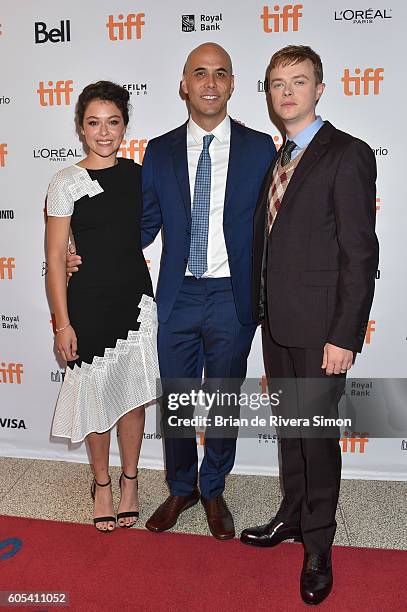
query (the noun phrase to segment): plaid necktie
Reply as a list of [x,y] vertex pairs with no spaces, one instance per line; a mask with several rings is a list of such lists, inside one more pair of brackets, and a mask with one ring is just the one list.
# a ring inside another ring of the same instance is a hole
[[287,140],[283,148],[283,150],[281,158],[281,165],[284,166],[291,160],[291,154],[295,148],[297,146],[295,142],[291,140]]
[[191,240],[188,267],[190,271],[196,278],[200,278],[204,274],[207,269],[207,254],[210,204],[211,182],[211,160],[209,152],[209,147],[215,135],[210,134],[203,137],[203,148],[199,158],[195,181],[192,213],[191,234]]

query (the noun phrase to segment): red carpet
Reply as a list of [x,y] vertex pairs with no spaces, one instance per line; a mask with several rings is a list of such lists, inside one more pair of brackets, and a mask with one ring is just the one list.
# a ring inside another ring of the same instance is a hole
[[[68,609],[76,612],[187,611],[196,612],[236,612],[242,610],[263,611],[267,610],[290,611],[310,609],[299,599],[299,575],[302,563],[302,547],[297,544],[283,544],[274,549],[261,550],[241,545],[238,541],[219,542],[211,537],[170,533],[152,534],[143,530],[117,530],[111,535],[100,534],[90,525],[81,525],[2,516],[0,520],[0,590],[69,592],[70,602]],[[327,611],[359,611],[365,609],[376,612],[406,610],[407,551],[335,547],[333,556],[335,585],[331,596],[318,608]],[[30,607],[9,607],[8,610],[54,611],[68,608],[37,604]],[[12,555],[21,540],[21,548]]]

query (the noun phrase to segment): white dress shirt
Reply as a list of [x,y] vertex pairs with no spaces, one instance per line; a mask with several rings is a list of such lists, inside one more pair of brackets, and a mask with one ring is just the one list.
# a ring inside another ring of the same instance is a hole
[[[227,115],[224,120],[211,132],[207,132],[200,128],[190,117],[187,128],[187,150],[188,166],[191,200],[191,206],[193,206],[194,188],[198,162],[203,146],[203,137],[209,133],[215,135],[209,147],[209,152],[211,159],[211,186],[208,240],[207,263],[207,271],[203,274],[203,278],[211,278],[230,277],[230,272],[223,230],[223,220],[224,204],[229,157],[231,128],[230,119]],[[185,276],[193,276],[187,267]]]

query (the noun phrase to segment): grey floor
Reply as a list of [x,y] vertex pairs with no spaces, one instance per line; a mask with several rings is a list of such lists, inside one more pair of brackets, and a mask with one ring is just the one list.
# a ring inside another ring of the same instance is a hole
[[[83,523],[91,522],[92,504],[89,492],[92,475],[90,465],[64,462],[6,458],[0,459],[0,515],[8,515]],[[337,515],[338,527],[335,540],[336,545],[398,549],[407,549],[407,482],[343,480]],[[234,516],[237,534],[245,527],[268,521],[278,507],[281,497],[278,479],[274,477],[233,475],[228,477],[225,497]],[[141,512],[138,526],[143,529],[145,521],[168,494],[162,471],[142,469],[139,475]],[[174,531],[209,535],[202,506],[198,504],[181,516]],[[119,468],[112,467],[111,472],[115,502],[118,503],[118,484]]]

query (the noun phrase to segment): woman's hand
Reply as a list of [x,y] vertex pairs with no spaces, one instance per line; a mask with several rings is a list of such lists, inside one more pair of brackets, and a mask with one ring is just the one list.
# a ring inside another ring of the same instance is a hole
[[56,333],[56,347],[58,352],[64,360],[68,361],[72,361],[78,359],[79,355],[77,355],[77,338],[74,330],[70,324],[69,326],[62,330]]

